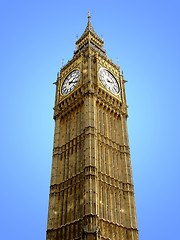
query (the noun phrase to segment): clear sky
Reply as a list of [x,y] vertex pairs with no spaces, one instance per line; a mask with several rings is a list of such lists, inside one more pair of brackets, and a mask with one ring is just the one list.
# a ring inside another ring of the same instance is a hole
[[129,116],[128,125],[135,192],[139,235],[140,240],[160,240],[179,239],[180,193],[180,182],[179,178],[180,164],[179,147],[180,125],[180,92],[180,2],[176,0],[167,1],[119,0],[112,1],[92,0],[87,2],[82,0],[72,1],[13,0],[2,1],[0,3],[0,44],[1,116],[0,120],[1,136],[1,171],[0,178],[1,186],[0,209],[0,238],[8,240],[45,240],[47,218],[54,129],[53,111],[55,92],[55,87],[52,83],[56,81],[56,75],[60,68],[62,58],[66,62],[72,58],[76,39],[76,35],[81,36],[87,24],[87,14],[90,9],[92,17],[91,21],[96,33],[104,38],[107,55],[115,62],[118,56],[120,66],[128,83],[126,83],[126,90]]

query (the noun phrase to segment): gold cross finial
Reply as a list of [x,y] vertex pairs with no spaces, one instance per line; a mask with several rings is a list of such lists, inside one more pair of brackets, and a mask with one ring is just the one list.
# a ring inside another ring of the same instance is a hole
[[90,13],[90,11],[88,11],[88,19],[90,19],[91,18]]

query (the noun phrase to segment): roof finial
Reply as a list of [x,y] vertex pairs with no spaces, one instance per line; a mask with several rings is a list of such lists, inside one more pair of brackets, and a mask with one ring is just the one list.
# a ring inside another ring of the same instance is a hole
[[120,68],[119,62],[119,58],[117,56],[116,60],[117,62],[117,66]]
[[61,60],[62,66],[63,68],[64,60],[64,59]]
[[91,17],[90,15],[90,11],[88,11],[88,17],[89,21]]

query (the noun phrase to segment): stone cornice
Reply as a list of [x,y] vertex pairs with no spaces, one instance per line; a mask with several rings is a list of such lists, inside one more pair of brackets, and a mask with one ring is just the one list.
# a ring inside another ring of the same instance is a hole
[[[50,195],[58,194],[63,191],[73,187],[74,186],[78,185],[84,182],[87,177],[87,180],[90,176],[96,178],[101,184],[105,184],[106,187],[111,187],[119,191],[134,193],[134,186],[133,184],[128,182],[124,182],[118,179],[116,179],[106,174],[99,172],[97,172],[97,168],[93,166],[87,166],[79,173],[78,173],[70,178],[67,179],[60,183],[57,183],[50,186]],[[95,173],[93,173],[89,172],[88,168],[95,168]],[[86,170],[87,168],[87,172]]]
[[77,145],[82,143],[85,139],[86,135],[90,135],[88,134],[94,135],[97,137],[97,141],[101,144],[107,145],[107,147],[111,147],[112,148],[116,151],[120,151],[120,153],[126,154],[130,155],[130,150],[129,146],[123,145],[114,141],[108,137],[103,135],[99,133],[97,133],[97,129],[96,129],[91,126],[89,126],[84,129],[82,133],[68,141],[68,142],[60,146],[56,147],[54,147],[53,152],[53,156],[58,154],[58,155],[63,153],[69,150],[75,149]]
[[[115,223],[111,221],[107,220],[103,218],[99,218],[100,221],[106,222],[110,224],[117,225],[115,226],[121,227],[128,230],[133,230],[138,231],[138,229],[136,228],[131,227],[127,227],[121,224]],[[107,240],[107,238],[103,238],[106,239]]]
[[96,102],[103,107],[107,109],[115,114],[119,117],[124,114],[127,118],[128,117],[127,110],[127,105],[125,105],[118,99],[112,95],[101,89],[94,84],[92,83],[89,87],[89,84],[87,83],[83,85],[69,96],[57,104],[54,108],[54,120],[57,116],[62,117],[68,114],[79,106],[83,104],[83,102],[82,97],[86,95],[91,95],[97,98]]
[[[56,231],[66,227],[67,226],[73,225],[79,222],[82,222],[84,218],[89,217],[94,217],[99,218],[97,219],[103,222],[107,222],[105,223],[111,224],[115,226],[117,226],[124,229],[136,231],[138,232],[138,228],[134,227],[127,227],[121,224],[116,223],[105,219],[104,218],[100,218],[98,214],[97,214],[89,213],[91,214],[87,214],[83,216],[83,217],[73,221],[67,223],[59,226],[60,227],[55,228],[47,229],[47,231]],[[107,239],[107,237],[103,237],[101,234],[101,238],[108,240]],[[76,239],[82,239],[80,238],[82,237],[78,238]]]

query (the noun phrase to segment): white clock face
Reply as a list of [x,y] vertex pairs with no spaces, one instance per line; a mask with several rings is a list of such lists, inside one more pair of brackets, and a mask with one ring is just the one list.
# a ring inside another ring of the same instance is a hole
[[75,70],[73,71],[67,76],[62,85],[61,92],[62,95],[66,95],[70,93],[75,87],[77,84],[79,80],[80,74],[79,70]]
[[106,89],[110,91],[110,92],[114,94],[118,94],[120,92],[118,83],[114,76],[107,70],[103,68],[102,67],[99,71],[99,76],[100,80]]

